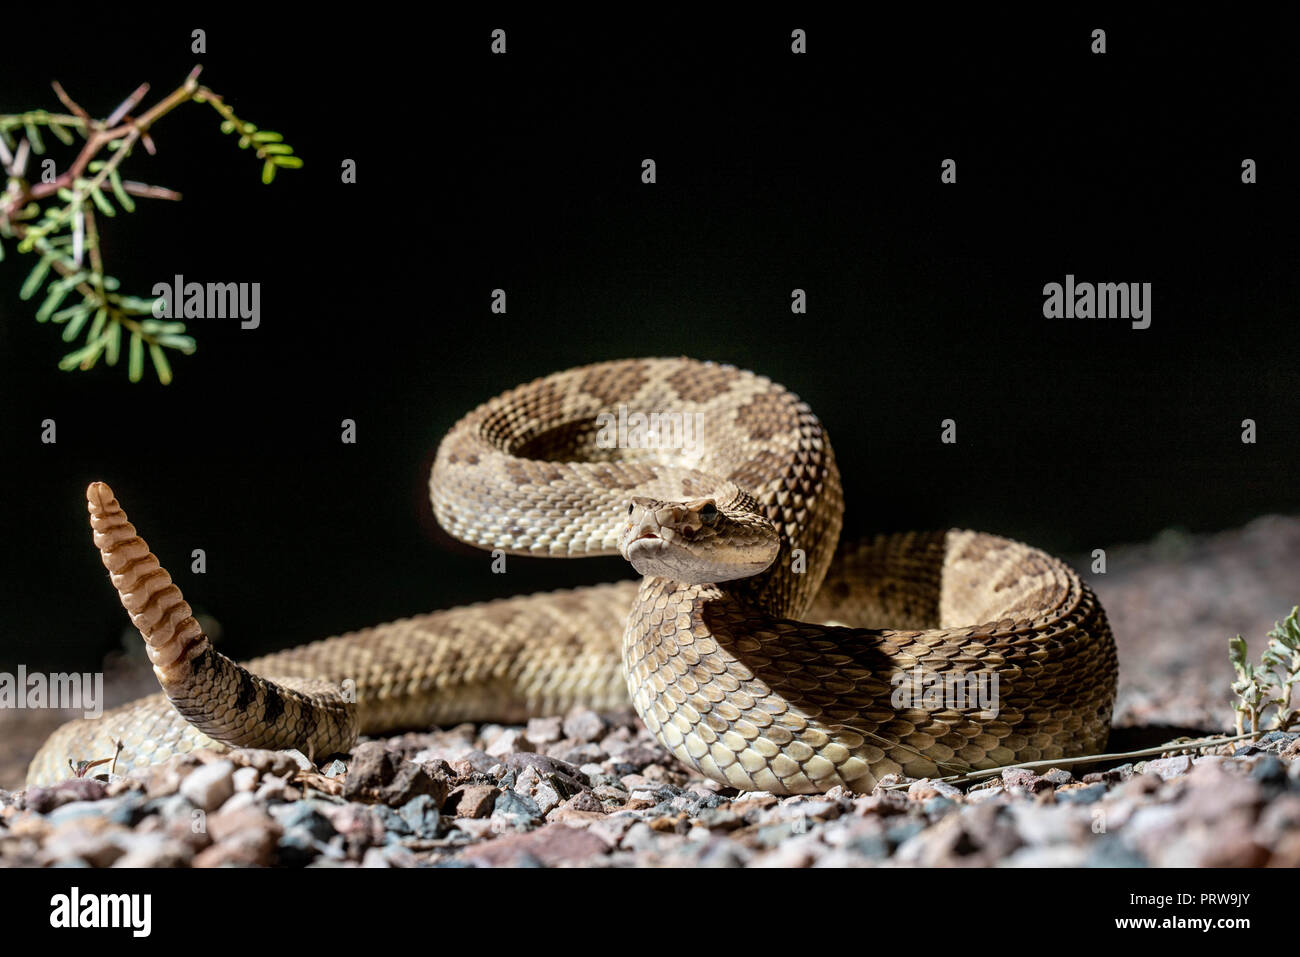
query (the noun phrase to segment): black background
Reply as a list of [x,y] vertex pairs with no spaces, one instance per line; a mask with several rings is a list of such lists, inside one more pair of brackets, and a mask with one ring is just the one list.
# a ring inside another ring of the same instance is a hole
[[[294,23],[174,15],[141,22],[78,18],[3,66],[0,112],[59,107],[47,83],[56,78],[93,114],[104,116],[142,80],[154,84],[147,104],[179,84],[194,63],[244,119],[282,132],[308,164],[263,187],[257,161],[220,133],[211,108],[187,104],[154,127],[159,156],[137,150],[124,165],[129,177],[182,190],[183,203],[140,201],[137,213],[101,221],[108,269],[137,295],[181,272],[188,280],[262,283],[262,327],[247,331],[231,320],[194,320],[198,354],[174,359],[175,383],[128,385],[124,368],[58,372],[65,345],[16,294],[31,261],[8,246],[0,271],[0,483],[4,512],[0,666],[91,670],[117,642],[126,622],[89,540],[82,495],[89,480],[105,479],[195,606],[223,622],[223,649],[239,658],[439,606],[627,575],[619,559],[566,562],[511,559],[507,576],[491,575],[489,556],[453,543],[434,526],[424,487],[437,440],[462,413],[505,388],[557,369],[614,357],[685,354],[750,367],[796,390],[828,424],[846,481],[848,533],[964,524],[1068,553],[1145,538],[1170,525],[1210,531],[1297,506],[1300,425],[1295,330],[1299,290],[1293,22],[1252,9],[1240,15],[1166,12],[1148,21],[1107,14],[949,16],[933,10],[909,20],[790,16],[710,18],[646,9],[640,21],[495,15],[410,21],[380,12],[353,23],[315,14]],[[1153,283],[1153,324],[1042,318],[1042,286],[1069,273],[1081,280]],[[489,54],[489,31],[508,29],[508,55]],[[808,55],[790,54],[790,29],[808,30]],[[940,421],[957,419],[958,445],[940,445]],[[359,444],[339,443],[341,419],[358,421]],[[790,291],[807,289],[809,314],[791,315]],[[189,574],[191,549],[207,550],[208,574]],[[58,421],[58,445],[39,443],[42,419]],[[508,315],[488,311],[494,287],[507,289]],[[1258,185],[1240,183],[1242,158],[1258,161]],[[340,184],[342,158],[358,161],[358,184]],[[958,160],[957,185],[939,183],[943,158]],[[1258,421],[1258,445],[1241,444],[1241,419]],[[192,28],[207,29],[207,55],[189,52]],[[1108,53],[1090,54],[1092,28],[1107,29]],[[657,160],[658,183],[640,183],[644,157]]]

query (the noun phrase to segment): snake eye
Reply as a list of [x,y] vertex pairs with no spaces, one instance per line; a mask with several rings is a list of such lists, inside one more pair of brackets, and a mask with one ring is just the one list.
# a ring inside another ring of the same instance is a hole
[[699,513],[701,520],[705,525],[712,526],[716,523],[720,513],[716,506],[712,503],[707,503],[700,508]]
[[633,514],[635,508],[635,504],[630,502],[628,508],[627,513],[629,517]]

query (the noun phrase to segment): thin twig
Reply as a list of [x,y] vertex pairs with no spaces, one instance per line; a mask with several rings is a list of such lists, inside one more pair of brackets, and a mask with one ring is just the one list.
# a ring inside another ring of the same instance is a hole
[[93,125],[93,121],[87,112],[69,96],[57,80],[52,82],[52,86],[58,97],[63,104],[85,124],[88,128]]
[[122,180],[122,188],[129,194],[140,197],[178,201],[182,198],[182,194],[178,192],[164,187],[154,186],[130,180]]
[[133,109],[141,100],[150,88],[148,83],[143,83],[128,96],[105,120],[105,126],[112,126],[117,123]]
[[[1257,733],[1249,732],[1232,736],[1215,736],[1182,743],[1172,742],[1149,748],[1126,752],[1087,755],[1070,758],[1057,758],[977,770],[933,780],[945,783],[962,783],[996,775],[1010,769],[1024,769],[1028,770],[1154,756],[1173,751],[1195,750],[1255,737]],[[889,785],[885,785],[885,789],[896,789],[911,786],[909,782]]]

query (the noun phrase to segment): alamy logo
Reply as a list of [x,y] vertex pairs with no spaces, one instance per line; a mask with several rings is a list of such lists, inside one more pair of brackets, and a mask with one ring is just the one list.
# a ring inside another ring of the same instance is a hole
[[602,449],[669,449],[694,450],[703,427],[704,413],[662,412],[629,412],[626,405],[619,405],[617,414],[606,412],[595,417],[598,428],[595,445]]
[[924,671],[919,664],[909,672],[899,672],[892,677],[891,684],[894,688],[891,698],[891,705],[898,710],[914,709],[931,711],[952,709],[959,710],[976,707],[982,709],[982,718],[995,719],[1000,711],[998,700],[999,676],[996,672],[952,673],[943,674]]
[[73,886],[68,894],[56,894],[51,899],[50,926],[56,928],[131,928],[134,937],[148,937],[151,932],[151,894],[81,894],[77,886]]
[[256,329],[260,324],[260,283],[210,283],[185,282],[182,275],[176,274],[172,283],[157,283],[151,288],[155,300],[152,312],[156,319],[239,318],[242,329]]
[[1067,274],[1064,284],[1049,281],[1043,288],[1044,301],[1043,314],[1045,318],[1118,318],[1131,320],[1132,329],[1147,329],[1151,324],[1151,283],[1107,283],[1075,282],[1074,274]]
[[48,675],[38,672],[28,673],[25,665],[19,665],[16,673],[0,672],[0,709],[63,709],[82,710],[84,717],[91,719],[102,716],[103,688],[103,673],[55,673]]

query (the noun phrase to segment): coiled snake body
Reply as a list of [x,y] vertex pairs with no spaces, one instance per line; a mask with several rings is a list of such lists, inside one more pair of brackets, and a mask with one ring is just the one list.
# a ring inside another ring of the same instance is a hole
[[[750,372],[685,358],[605,362],[542,378],[488,401],[454,426],[439,448],[430,481],[434,513],[449,533],[472,544],[517,554],[569,557],[620,552],[645,576],[640,580],[453,608],[344,635],[238,665],[211,649],[180,593],[101,482],[87,490],[95,541],[125,606],[143,635],[164,693],[58,729],[29,768],[29,785],[68,777],[68,761],[107,758],[122,741],[118,772],[200,746],[296,747],[317,758],[349,749],[357,735],[470,720],[517,721],[583,704],[605,710],[631,702],[661,743],[689,768],[734,787],[803,794],[841,785],[867,791],[889,772],[919,776],[1091,753],[1106,743],[1117,673],[1114,643],[1097,598],[1064,563],[1025,545],[978,532],[907,533],[837,548],[843,507],[839,476],[826,432],[807,406],[786,389]],[[996,700],[964,696],[977,678]]]

